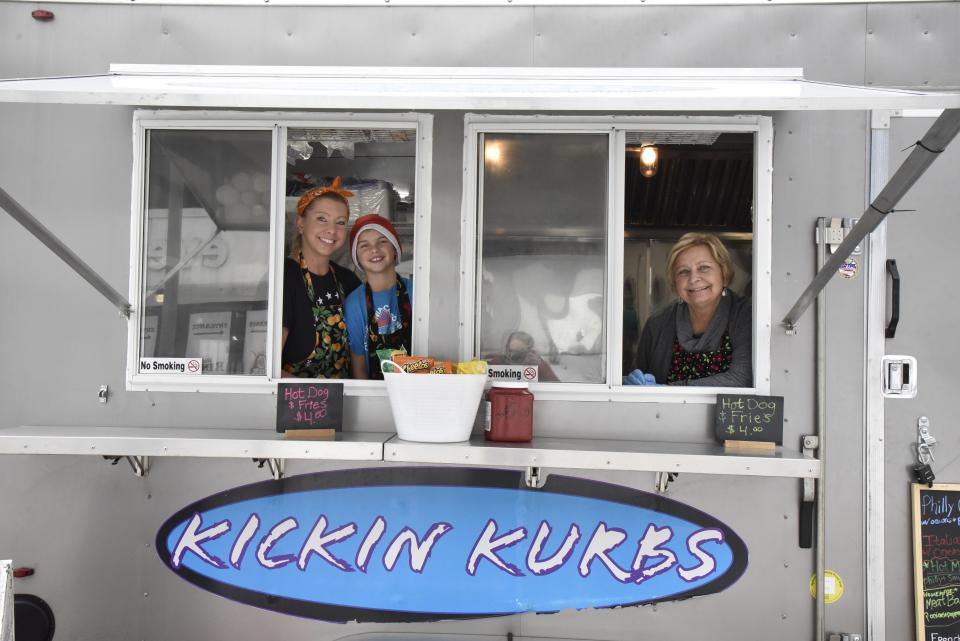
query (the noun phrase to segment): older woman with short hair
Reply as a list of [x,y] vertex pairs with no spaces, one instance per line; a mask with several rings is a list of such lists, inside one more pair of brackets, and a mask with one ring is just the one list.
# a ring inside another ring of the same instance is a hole
[[688,233],[681,237],[671,250],[667,263],[667,274],[671,288],[679,299],[653,315],[647,320],[640,337],[635,371],[624,377],[624,384],[656,384],[705,386],[751,387],[753,383],[752,366],[752,312],[750,302],[727,289],[733,277],[733,265],[727,250],[715,235],[703,233]]

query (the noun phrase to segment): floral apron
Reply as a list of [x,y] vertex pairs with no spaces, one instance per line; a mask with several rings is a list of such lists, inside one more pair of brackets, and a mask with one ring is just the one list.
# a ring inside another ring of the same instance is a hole
[[716,350],[701,352],[689,352],[683,349],[675,337],[670,371],[667,378],[667,383],[700,379],[727,371],[732,363],[733,359],[732,340],[727,332],[722,336],[720,348]]
[[311,275],[301,255],[300,264],[308,297],[311,302],[315,332],[315,349],[302,361],[284,366],[284,370],[296,377],[317,378],[347,378],[349,370],[350,355],[342,307],[344,299],[344,292],[331,263],[330,270],[335,282],[340,303],[327,305],[316,297]]

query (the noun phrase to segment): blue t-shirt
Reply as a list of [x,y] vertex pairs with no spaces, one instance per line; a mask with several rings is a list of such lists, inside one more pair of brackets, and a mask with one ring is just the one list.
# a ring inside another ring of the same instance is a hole
[[[367,318],[365,286],[361,285],[348,295],[344,306],[344,310],[351,353],[355,355],[363,355],[366,359],[368,355]],[[397,297],[397,289],[395,285],[385,292],[372,292],[375,317],[380,335],[392,334],[402,329],[401,314]],[[407,290],[412,305],[413,289],[411,278],[402,278]],[[412,349],[408,344],[407,349]]]

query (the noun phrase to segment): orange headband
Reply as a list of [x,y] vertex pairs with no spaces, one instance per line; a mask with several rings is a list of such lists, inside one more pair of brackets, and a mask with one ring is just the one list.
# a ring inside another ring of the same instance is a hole
[[337,194],[345,198],[351,197],[355,194],[347,190],[341,190],[339,187],[341,183],[341,179],[338,175],[329,186],[314,188],[302,195],[297,204],[297,215],[302,216],[311,203],[324,194],[331,193]]

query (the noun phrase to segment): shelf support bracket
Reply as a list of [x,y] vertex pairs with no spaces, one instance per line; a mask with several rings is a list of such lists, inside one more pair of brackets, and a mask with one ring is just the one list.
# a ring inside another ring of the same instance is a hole
[[656,490],[658,494],[663,494],[667,492],[668,486],[669,484],[677,479],[679,473],[669,472],[656,472],[655,480]]
[[527,467],[525,474],[525,484],[527,488],[538,489],[544,486],[546,479],[546,474],[541,472],[540,467]]
[[141,478],[146,477],[149,470],[149,456],[126,456],[125,458],[136,476]]
[[146,477],[149,470],[149,456],[142,456],[130,455],[128,456],[103,456],[104,459],[110,461],[112,465],[117,465],[121,459],[126,460],[137,477]]
[[257,464],[257,468],[262,468],[266,465],[270,471],[271,477],[275,480],[279,480],[283,478],[285,470],[285,460],[278,458],[256,458],[252,460]]

